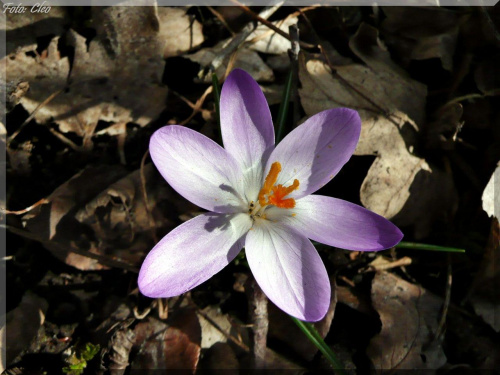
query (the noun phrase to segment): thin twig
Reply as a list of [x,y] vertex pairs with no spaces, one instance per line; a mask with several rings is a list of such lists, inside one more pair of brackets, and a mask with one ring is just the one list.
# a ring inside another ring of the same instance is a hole
[[181,122],[180,121],[180,125],[184,125],[188,123],[196,114],[202,111],[202,106],[204,102],[208,95],[212,92],[213,88],[212,86],[209,86],[203,94],[197,101],[190,116],[186,119]]
[[64,91],[65,87],[53,93],[37,106],[33,112],[30,115],[20,126],[9,138],[8,136],[8,144],[11,142],[35,116],[41,108],[49,103],[57,96]]
[[361,273],[372,272],[376,272],[391,269],[409,265],[412,263],[412,258],[406,256],[393,262],[390,262],[385,264],[381,264],[369,265],[365,268],[360,269],[358,272]]
[[253,277],[250,277],[247,281],[245,288],[249,304],[249,309],[250,319],[252,323],[252,330],[253,336],[252,345],[252,350],[255,362],[255,368],[260,369],[265,368],[265,360],[267,348],[267,337],[269,321],[268,322],[267,298]]
[[21,215],[22,215],[43,204],[47,204],[51,202],[48,199],[44,198],[43,198],[41,199],[32,205],[26,208],[21,210],[15,211],[8,210],[4,208],[1,208],[0,211],[6,214]]
[[84,150],[83,147],[79,146],[59,132],[54,129],[49,127],[50,128],[48,128],[51,134],[52,134],[62,142],[70,147],[74,150],[79,152]]
[[[211,63],[210,68],[215,73],[222,64],[226,57],[234,52],[247,38],[255,29],[256,25],[252,22],[244,27],[239,33],[235,35],[226,47],[221,50]],[[271,7],[266,7],[259,13],[258,17],[264,20],[271,16],[272,14],[280,8],[283,3],[283,1]]]
[[[259,15],[255,14],[251,9],[235,0],[230,0],[234,3],[240,7],[245,13],[249,14],[252,18],[261,23],[283,37],[287,39],[293,43],[293,39],[291,35],[285,32],[271,22],[264,18]],[[300,47],[307,49],[313,49],[317,48],[317,45],[310,44],[305,42],[299,41]]]
[[238,340],[223,329],[212,319],[205,313],[202,311],[191,301],[191,302],[196,308],[196,313],[200,315],[206,320],[215,328],[228,339],[234,343],[246,352],[250,352],[250,348],[242,342]]

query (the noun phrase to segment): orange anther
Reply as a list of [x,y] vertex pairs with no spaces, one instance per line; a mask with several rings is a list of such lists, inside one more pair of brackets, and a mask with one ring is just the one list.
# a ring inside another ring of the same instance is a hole
[[262,207],[267,206],[266,200],[266,196],[270,193],[272,188],[276,182],[278,178],[278,176],[281,171],[281,164],[278,162],[274,162],[271,166],[270,170],[267,176],[266,176],[264,184],[262,188],[259,193],[259,202]]
[[275,185],[278,178],[278,175],[281,171],[281,164],[278,162],[274,162],[271,167],[269,172],[265,180],[264,185],[259,193],[259,202],[262,207],[269,205],[273,205],[277,207],[289,209],[295,207],[295,200],[292,198],[285,199],[286,196],[295,190],[297,190],[299,186],[299,182],[296,178],[291,186],[285,187],[281,184]]

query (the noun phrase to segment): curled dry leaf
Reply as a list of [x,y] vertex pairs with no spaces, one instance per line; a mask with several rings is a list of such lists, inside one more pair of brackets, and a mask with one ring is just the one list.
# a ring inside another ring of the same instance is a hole
[[[73,132],[82,137],[91,138],[99,120],[114,122],[134,122],[142,126],[148,123],[160,113],[164,106],[167,90],[161,82],[164,67],[162,50],[163,42],[160,38],[160,26],[154,7],[93,7],[93,24],[97,27],[97,36],[89,42],[73,30],[69,30],[63,39],[57,36],[50,43],[46,51],[39,55],[22,52],[12,54],[6,58],[6,76],[8,82],[21,79],[29,83],[31,89],[20,101],[27,111],[31,113],[51,95],[55,95],[52,100],[40,107],[34,118],[38,123],[56,122],[62,132]],[[74,48],[72,64],[67,56],[62,56],[58,48],[58,42],[63,41]],[[34,44],[32,51],[37,48]]]
[[56,189],[48,198],[50,203],[40,206],[22,217],[28,231],[37,235],[39,240],[57,256],[68,264],[82,270],[89,270],[106,268],[96,260],[70,251],[74,249],[100,254],[125,261],[129,264],[138,266],[146,253],[153,244],[151,230],[170,228],[173,224],[161,209],[162,203],[169,198],[170,190],[160,183],[160,178],[150,163],[144,169],[148,202],[152,217],[150,217],[144,203],[140,173],[140,169],[128,174],[124,168],[103,166],[87,168]]
[[[291,42],[286,38],[278,34],[266,26],[261,24],[256,29],[246,40],[249,44],[249,48],[258,52],[270,54],[286,54],[291,47]],[[273,22],[273,24],[284,32],[288,33],[290,25],[296,25],[298,21],[298,17],[287,17],[286,19]]]
[[354,64],[335,66],[335,73],[322,61],[311,56],[307,60],[303,55],[299,60],[299,75],[302,87],[299,91],[301,102],[307,115],[312,115],[326,109],[338,107],[349,107],[358,110],[362,120],[362,128],[359,142],[354,155],[377,155],[361,187],[361,201],[365,207],[387,218],[393,218],[399,226],[414,225],[415,235],[419,239],[427,234],[435,220],[454,211],[457,199],[451,177],[428,164],[425,160],[413,154],[417,133],[425,117],[425,107],[426,87],[408,77],[391,62],[389,53],[377,38],[377,34],[370,26],[363,26],[350,43],[353,50],[368,65]]
[[202,332],[201,348],[206,349],[211,347],[218,342],[223,343],[230,342],[227,336],[231,336],[237,340],[243,340],[243,345],[248,345],[248,333],[241,327],[234,325],[227,314],[223,314],[219,309],[209,306],[198,312],[198,316]]
[[[231,67],[232,69],[239,68],[244,70],[252,76],[256,81],[263,82],[270,82],[274,81],[274,72],[269,68],[258,54],[258,53],[243,46],[235,52],[234,63]],[[209,67],[213,60],[217,57],[230,41],[230,39],[219,43],[213,47],[209,48],[204,48],[197,52],[186,56],[190,60],[199,64],[204,68]],[[217,68],[215,72],[218,78],[220,79],[225,75],[231,56],[227,56],[222,65]],[[200,77],[207,83],[211,83],[212,78],[211,74],[205,75],[200,72]]]
[[145,371],[140,373],[155,373],[146,371],[159,369],[174,370],[191,370],[193,374],[197,367],[201,351],[201,329],[195,312],[191,309],[187,309],[183,311],[179,311],[176,317],[170,325],[151,317],[137,324],[134,329],[135,337],[134,349],[139,350],[132,360],[131,368],[137,370]]
[[371,297],[373,306],[378,313],[382,324],[381,332],[372,339],[367,350],[367,354],[378,371],[401,369],[424,369],[435,370],[446,363],[446,357],[440,343],[433,339],[437,329],[440,316],[440,311],[443,301],[421,287],[407,282],[395,275],[385,272],[376,273],[373,279]]

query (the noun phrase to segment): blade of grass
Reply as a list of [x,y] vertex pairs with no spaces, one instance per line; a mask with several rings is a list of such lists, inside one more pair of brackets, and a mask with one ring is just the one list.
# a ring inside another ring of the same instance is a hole
[[288,113],[289,106],[289,102],[292,90],[293,74],[293,68],[291,68],[287,77],[279,110],[276,125],[277,130],[276,134],[276,143],[279,143],[283,137],[285,125]]
[[321,336],[317,331],[314,326],[310,323],[304,322],[296,318],[292,317],[292,319],[310,341],[322,352],[325,357],[332,365],[332,366],[337,373],[341,375],[345,375],[344,367],[340,361],[336,357],[332,350],[328,347]]
[[461,253],[465,253],[466,251],[465,249],[449,247],[446,247],[428,244],[419,243],[407,242],[400,242],[396,247],[398,248],[415,249],[432,251],[449,252]]

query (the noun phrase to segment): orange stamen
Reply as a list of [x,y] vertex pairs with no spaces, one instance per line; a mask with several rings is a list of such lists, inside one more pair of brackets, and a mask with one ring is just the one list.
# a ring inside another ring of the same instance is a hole
[[295,207],[295,200],[292,198],[284,198],[290,193],[298,189],[299,185],[299,181],[296,178],[291,186],[285,187],[282,184],[276,185],[275,184],[281,171],[281,164],[278,162],[274,162],[271,167],[263,186],[259,193],[259,202],[262,207],[269,205],[273,205],[277,207],[288,209]]
[[278,162],[274,162],[271,166],[270,170],[267,176],[266,176],[264,184],[262,188],[259,193],[259,202],[262,207],[267,205],[265,196],[270,193],[272,188],[276,182],[278,178],[278,176],[281,171],[281,164]]

